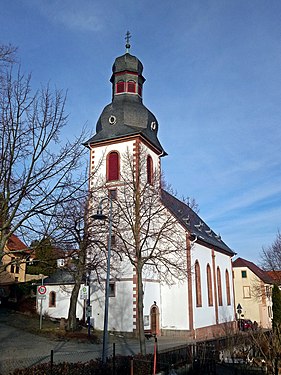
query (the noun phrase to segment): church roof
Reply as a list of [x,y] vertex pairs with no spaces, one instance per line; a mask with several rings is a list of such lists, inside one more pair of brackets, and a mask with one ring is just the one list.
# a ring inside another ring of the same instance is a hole
[[[136,57],[127,53],[115,59],[112,70],[113,74],[111,78],[113,95],[112,102],[104,108],[96,124],[96,134],[83,144],[86,146],[104,141],[117,140],[129,136],[134,136],[139,135],[143,137],[156,148],[161,156],[166,154],[159,141],[157,136],[158,130],[158,122],[155,116],[149,109],[145,107],[142,101],[142,86],[145,80],[142,75],[143,65]],[[116,90],[118,82],[122,82],[124,85],[120,91]],[[133,82],[134,88],[129,90],[128,84]]]
[[241,267],[245,267],[249,269],[265,283],[272,284],[274,283],[273,279],[270,276],[266,271],[264,271],[257,266],[253,263],[247,260],[240,257],[233,261],[233,266],[234,268]]
[[197,238],[197,241],[218,249],[230,255],[230,256],[234,256],[235,254],[222,240],[220,235],[216,234],[199,216],[199,215],[192,210],[192,208],[172,195],[166,191],[162,189],[161,195],[163,203],[170,212],[175,216],[178,221],[192,236],[192,237]]

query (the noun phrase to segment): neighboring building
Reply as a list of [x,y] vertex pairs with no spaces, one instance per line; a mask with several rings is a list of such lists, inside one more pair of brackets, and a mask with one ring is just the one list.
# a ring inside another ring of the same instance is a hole
[[270,278],[272,279],[274,284],[275,284],[281,288],[281,271],[279,270],[275,270],[273,271],[265,271]]
[[[9,279],[11,283],[20,282],[26,282],[26,261],[29,254],[28,248],[16,235],[12,234],[8,240],[6,245],[4,249],[4,254],[2,258],[2,263],[4,267],[6,272],[2,273],[2,275],[6,275],[5,278],[7,280]],[[1,273],[0,275],[0,284],[1,282]]]
[[272,278],[267,273],[251,262],[239,257],[233,262],[234,282],[235,299],[236,305],[240,304],[242,308],[241,318],[253,320],[252,322],[256,321],[261,328],[271,328],[272,312],[272,304],[271,293],[273,282]]
[[[231,259],[235,254],[210,227],[187,205],[160,188],[159,193],[159,200],[164,207],[163,215],[176,217],[177,222],[174,227],[174,233],[181,238],[184,245],[182,249],[182,263],[186,269],[186,278],[180,281],[173,277],[171,285],[164,283],[158,270],[147,267],[143,274],[144,294],[144,324],[146,329],[159,334],[185,334],[195,338],[205,338],[225,334],[226,323],[232,326],[235,320],[235,308],[233,290],[232,265]],[[139,158],[140,150],[144,150],[146,159],[145,164],[146,172],[142,177],[149,185],[156,177],[160,187],[161,159],[166,154],[159,141],[157,135],[159,125],[157,119],[142,103],[143,84],[145,80],[142,74],[143,68],[142,63],[127,51],[124,55],[116,58],[111,79],[112,87],[112,102],[105,107],[96,125],[96,134],[84,144],[90,149],[90,169],[91,176],[90,187],[96,189],[96,203],[107,193],[116,198],[124,185],[120,175],[126,174],[124,156],[128,152],[132,155],[134,168],[141,169]],[[136,272],[129,262],[122,258],[118,276],[111,275],[110,286],[109,319],[109,330],[135,333],[138,322]],[[104,289],[95,284],[95,300],[91,301],[96,328],[103,329],[104,299]],[[107,234],[102,241],[107,242]]]
[[[48,277],[43,280],[43,284],[46,289],[42,289],[41,295],[38,291],[39,286],[38,284],[37,291],[37,312],[40,313],[41,308],[43,314],[47,314],[49,317],[58,319],[63,318],[67,319],[68,313],[71,293],[73,288],[74,282],[73,272],[67,269],[59,268],[52,276]],[[82,290],[85,286],[84,282],[81,286],[79,296],[77,303],[77,318],[83,319],[86,303],[85,293],[81,299],[82,294]]]

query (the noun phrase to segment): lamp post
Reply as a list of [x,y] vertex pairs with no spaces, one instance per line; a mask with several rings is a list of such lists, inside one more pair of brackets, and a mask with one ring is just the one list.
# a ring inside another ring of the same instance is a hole
[[237,306],[236,310],[237,308],[238,318],[238,325],[240,331],[241,328],[241,319],[242,307],[240,303],[239,302]]
[[92,216],[93,219],[98,220],[106,220],[107,216],[103,214],[102,209],[102,204],[105,200],[109,200],[110,205],[109,210],[109,232],[108,243],[107,262],[106,285],[105,292],[105,296],[104,319],[103,342],[102,361],[104,365],[106,362],[106,354],[108,343],[108,318],[109,296],[109,291],[110,269],[111,246],[112,226],[112,197],[106,197],[101,200],[98,205],[97,214]]

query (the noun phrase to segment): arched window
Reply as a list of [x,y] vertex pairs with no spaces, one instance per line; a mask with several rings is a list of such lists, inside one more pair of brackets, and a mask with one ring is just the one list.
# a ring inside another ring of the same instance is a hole
[[229,273],[227,269],[225,272],[225,274],[226,288],[227,304],[227,305],[231,305],[231,299],[230,290],[230,286]]
[[208,298],[208,304],[209,306],[213,306],[213,297],[212,282],[212,278],[210,265],[208,263],[207,268],[207,282]]
[[128,81],[127,86],[127,92],[135,93],[136,91],[136,82],[134,81]]
[[147,182],[150,184],[154,183],[153,182],[153,161],[150,155],[147,158]]
[[53,291],[52,290],[49,294],[49,307],[55,307],[56,305],[56,293]]
[[125,82],[123,81],[118,81],[116,85],[116,91],[117,95],[118,93],[122,93],[125,92]]
[[117,152],[113,151],[114,152],[110,152],[107,158],[107,181],[112,181],[119,180],[119,155]]
[[219,306],[222,306],[223,305],[222,298],[222,292],[221,275],[220,269],[221,268],[217,267],[217,280],[218,296],[218,302]]
[[202,306],[202,302],[201,285],[200,267],[198,260],[196,260],[195,265],[195,277],[196,295],[196,305],[197,307],[201,307]]

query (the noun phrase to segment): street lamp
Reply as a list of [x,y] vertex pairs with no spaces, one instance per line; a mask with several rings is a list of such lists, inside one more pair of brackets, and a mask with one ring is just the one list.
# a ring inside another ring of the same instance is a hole
[[238,318],[238,325],[240,331],[241,328],[241,319],[240,319],[242,311],[242,307],[240,303],[239,302],[237,306],[236,310],[237,308]]
[[111,248],[112,226],[112,200],[111,196],[102,199],[99,203],[97,213],[91,217],[95,220],[106,220],[107,216],[103,214],[102,209],[102,204],[105,200],[109,200],[110,205],[109,210],[109,231],[108,244],[107,265],[106,283],[105,294],[105,298],[104,319],[103,342],[102,361],[104,365],[106,362],[106,354],[108,343],[108,318],[109,296],[109,291],[110,269],[110,264]]

